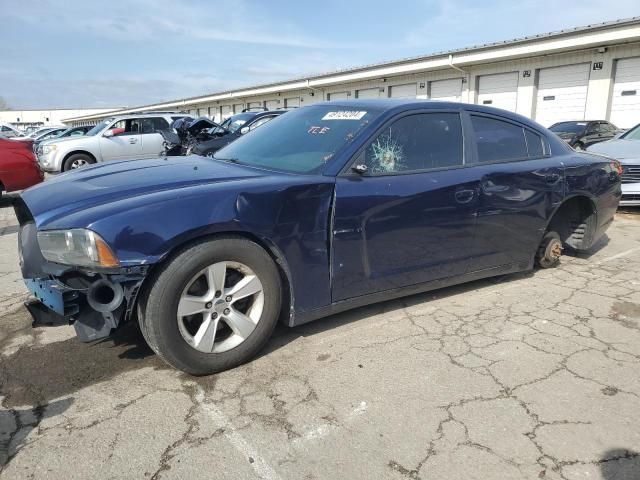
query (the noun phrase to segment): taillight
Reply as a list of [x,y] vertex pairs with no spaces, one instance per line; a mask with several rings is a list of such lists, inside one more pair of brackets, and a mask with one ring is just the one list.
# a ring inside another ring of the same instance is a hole
[[622,165],[619,161],[615,160],[612,160],[611,162],[611,166],[613,170],[617,172],[620,176],[622,175],[624,170]]

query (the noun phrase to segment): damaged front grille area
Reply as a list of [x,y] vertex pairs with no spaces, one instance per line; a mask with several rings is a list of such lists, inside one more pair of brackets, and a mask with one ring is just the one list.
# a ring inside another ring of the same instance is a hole
[[640,183],[640,166],[623,166],[622,183]]

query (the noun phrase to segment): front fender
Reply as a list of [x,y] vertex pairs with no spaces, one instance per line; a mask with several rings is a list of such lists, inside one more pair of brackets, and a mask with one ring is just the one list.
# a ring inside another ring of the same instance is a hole
[[[162,261],[183,245],[208,236],[224,233],[244,234],[260,239],[263,244],[272,244],[281,255],[288,268],[297,310],[303,311],[328,305],[330,300],[329,252],[328,248],[330,207],[334,185],[332,178],[320,182],[295,184],[276,189],[268,185],[237,193],[237,189],[220,187],[214,190],[206,186],[190,188],[188,192],[165,191],[149,194],[127,206],[129,199],[97,207],[101,212],[80,211],[81,216],[91,215],[95,219],[84,225],[99,234],[111,247],[123,266],[152,265]],[[79,218],[74,221],[67,219],[71,224],[83,224]]]

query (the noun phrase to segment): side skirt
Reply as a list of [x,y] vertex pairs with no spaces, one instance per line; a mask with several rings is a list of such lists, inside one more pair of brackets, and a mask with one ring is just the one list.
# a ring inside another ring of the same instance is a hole
[[352,309],[398,298],[465,283],[491,277],[531,270],[533,266],[533,260],[528,264],[509,264],[464,274],[400,288],[383,291],[336,302],[328,306],[313,310],[296,313],[290,320],[288,326],[292,327],[297,326],[328,316],[343,312]]

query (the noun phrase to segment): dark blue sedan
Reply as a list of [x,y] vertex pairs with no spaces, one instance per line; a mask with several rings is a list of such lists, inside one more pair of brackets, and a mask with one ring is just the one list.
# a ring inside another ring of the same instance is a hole
[[81,341],[101,339],[125,322],[136,318],[148,343],[168,364],[193,374],[206,374],[234,367],[252,358],[267,342],[278,320],[294,326],[351,308],[458,283],[557,264],[563,250],[587,251],[610,226],[621,195],[620,164],[603,157],[576,152],[543,127],[521,116],[488,107],[443,102],[383,100],[322,103],[291,111],[235,141],[211,158],[197,157],[110,162],[63,175],[25,192],[14,206],[21,225],[20,244],[23,274],[36,299],[27,305],[37,323],[72,322]]

